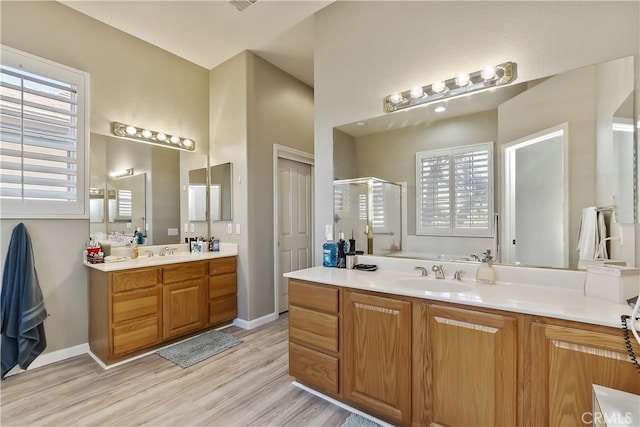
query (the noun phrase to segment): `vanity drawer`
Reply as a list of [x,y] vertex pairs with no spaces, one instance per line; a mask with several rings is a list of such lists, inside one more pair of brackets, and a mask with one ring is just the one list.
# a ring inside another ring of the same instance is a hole
[[163,284],[185,281],[188,280],[201,278],[208,275],[207,269],[208,265],[207,262],[188,262],[184,263],[163,267]]
[[317,312],[294,306],[289,306],[289,332],[291,340],[297,341],[329,351],[334,352],[338,352],[338,320],[337,316]]
[[112,323],[116,323],[150,315],[159,313],[161,309],[161,288],[153,288],[134,291],[126,293],[117,294],[112,297]]
[[212,325],[227,321],[233,320],[237,315],[237,299],[235,295],[219,298],[215,300],[209,301],[209,324]]
[[293,279],[289,279],[289,304],[321,311],[328,313],[337,314],[339,311],[339,289],[332,287],[316,285]]
[[209,274],[213,276],[218,275],[230,273],[235,273],[237,270],[237,260],[235,256],[231,257],[227,257],[216,259],[209,261]]
[[113,352],[112,357],[114,357],[147,347],[160,341],[161,336],[160,329],[160,321],[158,316],[151,317],[113,327],[112,332]]
[[140,268],[140,269],[117,272],[112,273],[112,292],[116,293],[126,291],[144,288],[151,287],[161,282],[161,270],[158,268]]
[[318,387],[323,391],[337,395],[339,391],[339,385],[338,381],[339,375],[339,359],[307,348],[290,342],[289,347],[289,374],[297,379],[309,385]]
[[209,276],[209,299],[211,299],[229,295],[235,295],[237,286],[237,277],[236,273],[227,274],[216,276]]

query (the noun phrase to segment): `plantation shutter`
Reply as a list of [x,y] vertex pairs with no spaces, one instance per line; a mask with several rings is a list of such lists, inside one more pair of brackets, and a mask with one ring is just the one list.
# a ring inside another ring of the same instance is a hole
[[490,147],[455,150],[453,154],[454,170],[455,205],[454,228],[464,232],[476,230],[487,230],[490,226],[490,191],[489,187],[490,179],[489,173],[490,159]]
[[451,232],[451,207],[450,174],[451,159],[449,153],[437,150],[425,153],[418,153],[417,160],[417,191],[418,221],[417,226],[419,234],[442,234]]
[[416,205],[417,225],[417,234],[422,235],[436,234],[455,235],[478,235],[487,236],[492,234],[492,213],[493,209],[492,196],[492,143],[485,143],[450,149],[435,150],[416,153],[416,172],[417,201]]
[[[86,216],[86,182],[84,174],[86,158],[85,152],[84,96],[79,96],[78,80],[84,86],[86,73],[70,71],[29,56],[22,57],[14,51],[8,51],[4,48],[0,74],[0,199],[3,204],[3,217],[7,211],[25,217],[44,217],[65,214]],[[33,69],[46,70],[41,74],[34,73]],[[44,76],[48,66],[51,72]]]

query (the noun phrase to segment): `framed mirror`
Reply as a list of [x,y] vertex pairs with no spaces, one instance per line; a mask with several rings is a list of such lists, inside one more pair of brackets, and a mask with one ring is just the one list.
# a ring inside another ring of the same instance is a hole
[[[208,170],[209,174],[207,176],[207,168],[202,168],[194,169],[189,171],[189,221],[206,221],[208,214],[211,221],[228,221],[232,220],[232,167],[231,162],[212,166]],[[207,200],[209,200],[209,208],[207,213]]]

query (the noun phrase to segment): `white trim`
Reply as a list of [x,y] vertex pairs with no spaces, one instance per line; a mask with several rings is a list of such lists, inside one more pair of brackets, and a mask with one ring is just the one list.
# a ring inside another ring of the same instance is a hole
[[89,346],[87,342],[76,346],[63,349],[43,354],[37,357],[25,371],[17,366],[9,371],[6,376],[10,376],[51,364],[84,354],[89,353]]
[[253,320],[249,321],[237,318],[233,320],[233,325],[238,327],[244,329],[248,330],[253,329],[277,320],[279,316],[276,309],[276,312],[269,314]]
[[340,401],[330,397],[324,394],[302,384],[296,381],[292,381],[292,385],[308,392],[320,398],[344,409],[357,414],[374,422],[384,427],[393,427],[393,425],[374,417],[374,416],[368,414],[350,406]]
[[[314,176],[314,155],[289,147],[283,146],[279,144],[273,144],[273,228],[274,232],[273,237],[273,253],[274,257],[273,261],[274,287],[274,313],[278,319],[279,307],[279,281],[277,276],[279,259],[278,258],[279,222],[278,199],[278,179],[279,175],[278,170],[278,159],[282,158],[310,165],[311,169],[311,175]],[[313,180],[311,180],[311,219],[310,230],[314,230],[315,219],[314,221],[315,209],[313,208],[314,196]],[[311,236],[311,252],[310,256],[313,263],[315,255],[315,245],[314,234],[312,231]]]

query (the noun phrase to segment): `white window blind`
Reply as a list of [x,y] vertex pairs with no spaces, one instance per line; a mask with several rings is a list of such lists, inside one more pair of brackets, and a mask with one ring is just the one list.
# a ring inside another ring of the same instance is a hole
[[85,111],[85,97],[86,73],[74,70],[2,46],[2,61],[0,69],[0,196],[3,217],[88,217],[88,201],[85,171],[87,161]]
[[492,225],[493,198],[492,189],[492,143],[484,143],[450,149],[428,151],[416,153],[417,183],[417,233],[422,235],[435,234],[460,235],[492,235]]
[[118,219],[132,219],[132,207],[133,209],[132,200],[132,191],[125,189],[118,189],[117,194],[118,215]]

